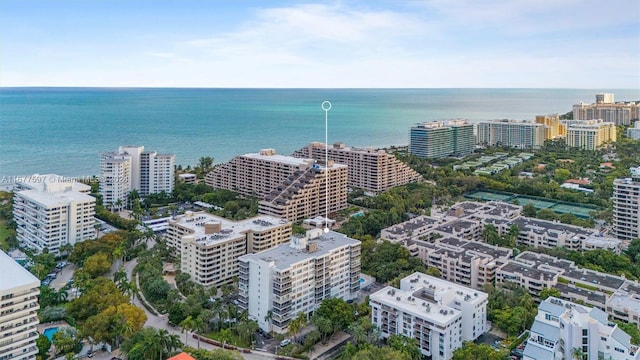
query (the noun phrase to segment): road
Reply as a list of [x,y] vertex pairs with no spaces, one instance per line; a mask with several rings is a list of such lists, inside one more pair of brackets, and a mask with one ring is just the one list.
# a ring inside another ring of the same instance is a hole
[[[174,327],[168,324],[168,320],[166,315],[157,316],[151,313],[143,306],[138,298],[134,297],[133,304],[137,306],[143,310],[147,316],[147,320],[144,326],[152,327],[158,329],[166,329],[169,333],[178,335],[183,342],[185,339],[185,335],[180,328]],[[275,355],[271,353],[255,351],[251,353],[240,353],[244,359],[253,360],[257,360],[267,358],[275,358]],[[130,280],[131,279],[133,270],[137,263],[136,259],[125,263],[124,267]],[[187,342],[184,344],[192,347],[197,348],[197,340],[192,338],[190,333],[187,333]],[[208,349],[209,350],[219,349],[221,348],[200,341],[200,348]]]

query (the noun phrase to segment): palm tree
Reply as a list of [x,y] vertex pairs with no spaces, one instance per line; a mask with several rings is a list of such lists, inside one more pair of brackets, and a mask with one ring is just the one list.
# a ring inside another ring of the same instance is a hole
[[159,329],[155,337],[155,341],[159,346],[159,358],[157,359],[162,359],[163,357],[164,350],[168,349],[171,343],[171,339],[168,330],[164,329]]
[[206,325],[200,317],[199,317],[195,319],[194,328],[195,332],[197,335],[197,349],[200,349],[200,336],[201,332],[205,330],[206,326]]
[[571,349],[571,354],[574,359],[577,360],[583,360],[586,356],[586,355],[581,348],[576,348],[578,347]]
[[179,325],[182,329],[182,332],[186,333],[185,334],[185,344],[187,344],[187,338],[188,332],[194,329],[195,327],[195,322],[191,315],[190,315],[182,321]]
[[180,340],[178,335],[174,334],[170,334],[172,335],[169,335],[168,347],[167,349],[169,353],[169,355],[171,355],[178,349],[183,347],[183,345]]
[[294,341],[297,334],[300,330],[306,323],[306,315],[304,312],[300,312],[294,319],[289,322],[288,328],[289,332],[294,338]]
[[273,312],[270,308],[270,310],[268,310],[264,318],[264,320],[268,322],[269,328],[268,332],[271,333],[272,329],[272,322],[273,316]]
[[355,322],[350,325],[348,329],[348,333],[352,336],[354,341],[355,341],[356,345],[363,343],[367,341],[367,333],[363,326],[359,323]]

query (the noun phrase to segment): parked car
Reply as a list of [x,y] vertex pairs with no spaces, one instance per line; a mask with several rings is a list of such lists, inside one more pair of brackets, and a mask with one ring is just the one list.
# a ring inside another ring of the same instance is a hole
[[280,347],[285,347],[290,344],[291,344],[291,340],[289,339],[285,339],[280,342]]

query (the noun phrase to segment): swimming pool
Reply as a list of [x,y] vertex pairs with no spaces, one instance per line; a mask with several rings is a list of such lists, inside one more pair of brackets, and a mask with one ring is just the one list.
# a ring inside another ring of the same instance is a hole
[[48,328],[44,330],[44,334],[43,335],[47,337],[50,340],[52,340],[54,334],[58,332],[59,328],[57,327],[51,327],[53,328]]
[[365,281],[365,279],[364,278],[360,278],[359,281],[360,283],[364,283]]

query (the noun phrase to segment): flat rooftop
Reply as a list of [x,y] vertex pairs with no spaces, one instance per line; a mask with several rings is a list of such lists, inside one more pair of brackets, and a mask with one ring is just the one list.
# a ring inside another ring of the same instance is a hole
[[[178,216],[170,220],[170,224],[176,224],[189,229],[193,231],[193,236],[197,239],[207,238],[201,241],[213,243],[242,236],[248,231],[264,231],[277,228],[290,223],[289,221],[276,217],[267,215],[263,215],[239,221],[233,221],[204,212],[192,212],[188,211],[183,215]],[[217,224],[218,222],[221,226],[221,232],[213,234],[205,234],[205,224]]]
[[635,285],[631,282],[627,282],[612,295],[607,303],[608,306],[613,306],[619,309],[628,309],[632,312],[639,313],[640,315],[640,286]]
[[24,190],[29,190],[45,191],[45,187],[49,188],[50,191],[55,188],[63,188],[71,186],[70,190],[79,192],[88,193],[91,191],[91,187],[83,183],[77,181],[77,178],[71,177],[66,177],[54,174],[32,174],[34,175],[25,176],[16,178],[16,183]]
[[311,159],[297,158],[290,156],[275,154],[247,153],[249,154],[242,155],[242,157],[253,159],[285,164],[294,166],[303,167],[309,166],[315,163],[315,160]]
[[357,245],[360,241],[350,238],[343,234],[332,231],[326,233],[319,231],[321,235],[315,238],[308,239],[308,244],[317,244],[317,249],[312,252],[292,247],[291,243],[282,244],[273,248],[254,254],[243,255],[240,259],[257,261],[274,262],[274,269],[279,270],[285,270],[297,263],[313,258],[319,258],[328,255],[334,250],[343,247]]
[[0,292],[5,292],[17,287],[29,286],[36,287],[40,287],[40,281],[32,274],[3,251],[0,251],[0,272],[3,276],[0,276]]
[[56,192],[52,193],[38,190],[24,190],[17,193],[23,196],[48,208],[66,206],[71,202],[95,202],[96,200],[94,197],[87,194],[75,191],[70,191]]
[[530,279],[535,280],[541,280],[548,281],[553,279],[557,274],[554,272],[538,269],[535,267],[530,267],[520,263],[512,261],[511,260],[500,269],[501,272],[506,272],[510,273],[519,274]]
[[388,286],[370,295],[370,300],[384,304],[403,312],[411,314],[418,318],[425,319],[440,325],[445,326],[461,316],[461,312],[448,306],[441,305],[435,302],[415,297],[413,292],[401,290]]
[[487,299],[488,295],[481,291],[474,289],[452,282],[421,273],[416,272],[400,280],[400,288],[402,291],[413,292],[415,296],[425,300],[434,299],[440,299],[445,297],[444,294],[454,293],[454,296],[460,301],[464,301],[473,304],[477,304]]

